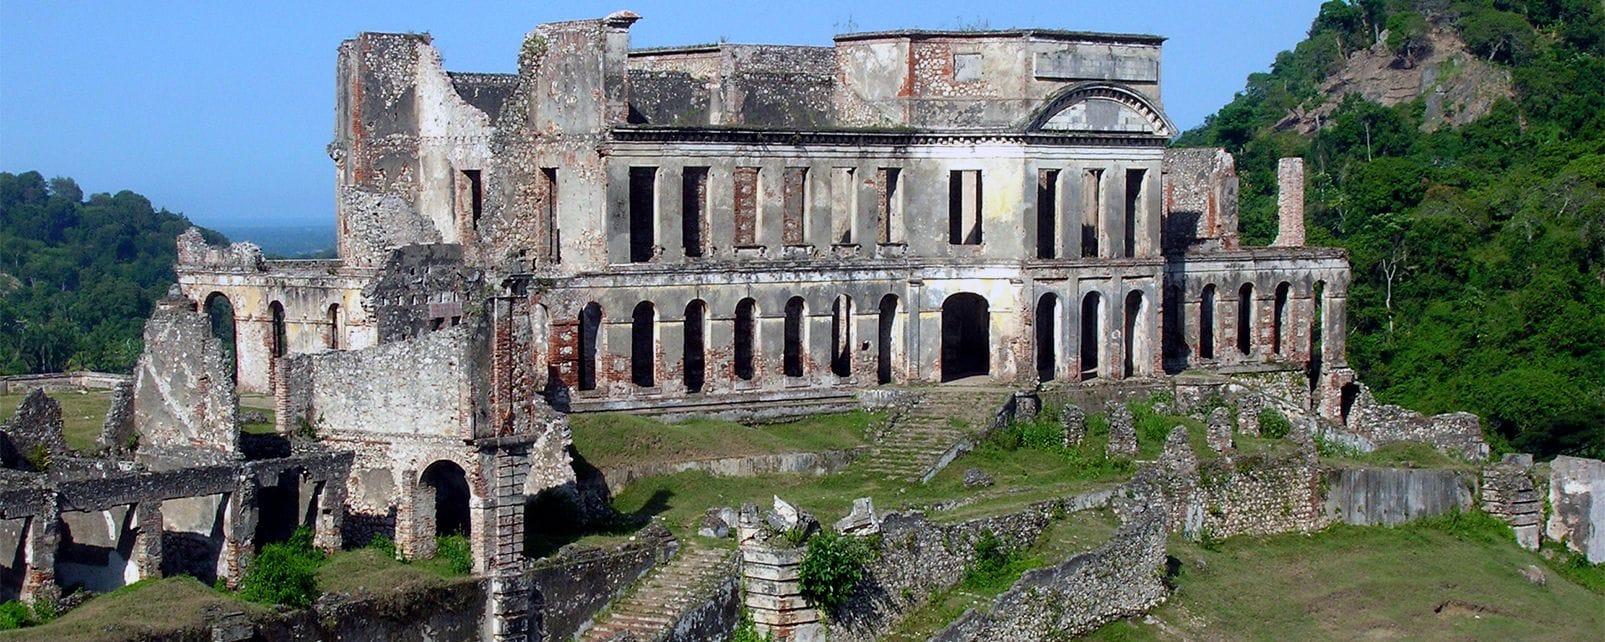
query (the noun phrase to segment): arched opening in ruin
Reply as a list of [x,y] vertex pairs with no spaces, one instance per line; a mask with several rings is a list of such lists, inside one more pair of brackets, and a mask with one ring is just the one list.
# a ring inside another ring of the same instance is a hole
[[1060,348],[1060,335],[1058,326],[1059,308],[1059,299],[1055,294],[1046,293],[1039,298],[1036,308],[1034,321],[1037,375],[1040,381],[1054,381]]
[[1151,341],[1148,330],[1143,318],[1148,311],[1144,293],[1138,289],[1128,293],[1125,300],[1123,325],[1123,378],[1151,375]]
[[270,351],[271,356],[275,358],[286,356],[287,348],[287,336],[286,317],[283,305],[277,301],[272,301],[269,306],[271,322]]
[[1237,352],[1243,356],[1250,356],[1252,352],[1252,342],[1254,319],[1254,287],[1252,283],[1244,283],[1239,289],[1237,305],[1236,334],[1236,344]]
[[1311,296],[1313,307],[1309,322],[1308,333],[1310,339],[1308,363],[1307,367],[1308,373],[1310,396],[1312,409],[1319,408],[1319,396],[1317,392],[1323,369],[1325,307],[1324,300],[1325,281],[1317,281],[1313,284]]
[[221,343],[223,359],[234,382],[238,384],[238,366],[236,353],[237,333],[235,310],[227,296],[219,292],[213,292],[204,300],[203,311],[208,315],[211,326],[211,334]]
[[1199,345],[1199,356],[1204,359],[1215,359],[1215,318],[1216,286],[1208,283],[1203,289],[1201,295],[1199,317],[1200,336]]
[[1082,381],[1098,378],[1102,373],[1100,358],[1100,343],[1102,339],[1101,323],[1103,304],[1103,298],[1099,292],[1089,292],[1084,296],[1080,311],[1080,352],[1079,357]]
[[877,383],[887,384],[894,382],[894,366],[902,353],[902,321],[899,313],[900,301],[896,295],[888,294],[880,299],[877,327]]
[[650,302],[641,302],[633,309],[631,327],[631,380],[636,386],[650,388],[656,385],[655,371],[656,367],[656,310]]
[[1283,281],[1275,288],[1272,335],[1273,354],[1284,355],[1284,349],[1287,344],[1284,335],[1288,329],[1287,321],[1289,314],[1291,284]]
[[315,497],[302,497],[302,468],[291,468],[278,473],[273,485],[260,486],[257,491],[257,502],[258,512],[254,543],[258,552],[265,544],[287,541],[298,526],[310,523],[310,515],[315,514]]
[[327,314],[327,322],[325,338],[325,346],[333,351],[339,349],[340,343],[340,337],[342,329],[341,308],[339,304],[331,304],[328,309]]
[[[470,494],[465,472],[457,463],[447,460],[438,460],[428,466],[421,476],[417,494],[416,517],[426,520],[432,516],[434,527],[432,535],[439,536],[454,534],[470,535]],[[425,530],[420,535],[430,535]],[[419,523],[428,524],[427,520]]]
[[754,378],[756,369],[755,346],[757,339],[757,316],[756,301],[751,298],[743,298],[736,306],[733,332],[734,336],[734,361],[733,368],[735,376],[740,380],[749,381]]
[[832,308],[832,340],[831,369],[834,374],[840,377],[847,377],[852,375],[853,329],[853,302],[848,295],[840,295],[834,300]]
[[683,352],[684,360],[683,371],[684,383],[688,392],[697,393],[702,391],[705,381],[705,346],[707,307],[704,301],[697,299],[692,301],[686,306],[683,327]]
[[578,341],[577,388],[582,391],[596,390],[597,385],[597,361],[599,349],[600,328],[604,313],[598,303],[590,302],[582,310],[579,316]]
[[1357,400],[1360,390],[1359,385],[1354,382],[1350,382],[1343,385],[1340,390],[1340,420],[1345,426],[1349,426],[1352,410],[1354,405]]
[[800,297],[792,297],[786,302],[784,321],[783,369],[786,376],[799,377],[804,375],[803,351],[806,340],[806,328],[804,323],[806,308],[804,300]]
[[990,374],[990,324],[989,305],[986,299],[974,293],[959,293],[948,297],[942,306],[941,365],[943,382],[972,376]]

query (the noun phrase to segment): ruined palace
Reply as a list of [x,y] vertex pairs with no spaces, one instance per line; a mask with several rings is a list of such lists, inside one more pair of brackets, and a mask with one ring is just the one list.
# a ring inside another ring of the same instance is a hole
[[[1304,411],[1341,424],[1362,392],[1343,358],[1349,263],[1342,250],[1304,247],[1302,163],[1281,162],[1280,230],[1273,245],[1248,247],[1238,240],[1236,168],[1225,150],[1167,148],[1178,129],[1163,114],[1160,37],[1048,30],[872,32],[837,35],[832,46],[708,45],[632,50],[628,33],[639,17],[624,11],[602,19],[542,24],[523,41],[516,74],[449,73],[428,35],[363,33],[339,46],[333,142],[338,259],[268,261],[254,245],[209,246],[195,230],[178,238],[177,289],[147,326],[146,352],[102,443],[126,465],[100,464],[89,477],[144,475],[117,496],[103,497],[70,480],[9,505],[3,519],[55,520],[54,514],[122,506],[131,530],[191,523],[200,566],[232,583],[254,542],[309,522],[326,548],[392,536],[403,558],[430,556],[437,533],[468,532],[478,573],[493,576],[494,633],[512,637],[528,626],[528,588],[519,584],[528,497],[577,484],[565,413],[609,410],[786,415],[855,405],[865,389],[962,381],[1028,390],[1162,380],[1185,370],[1295,373]],[[271,395],[277,431],[296,446],[264,455],[243,444],[234,410],[238,394]],[[145,537],[123,578],[158,575],[164,546]],[[257,516],[252,497],[289,493],[288,507]],[[54,545],[38,526],[23,537],[27,557]],[[34,564],[23,585],[32,592],[53,581]],[[227,332],[221,344],[202,331],[208,316]]]

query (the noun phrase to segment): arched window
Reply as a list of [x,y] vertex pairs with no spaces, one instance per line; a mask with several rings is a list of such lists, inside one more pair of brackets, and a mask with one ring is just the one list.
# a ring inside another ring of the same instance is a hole
[[656,330],[655,326],[656,314],[654,306],[649,302],[641,302],[633,309],[631,327],[631,370],[632,382],[638,387],[654,387],[656,383]]
[[1060,343],[1058,323],[1059,311],[1059,299],[1054,293],[1046,293],[1039,298],[1036,308],[1034,321],[1036,356],[1036,370],[1040,381],[1050,381],[1055,379]]
[[1215,311],[1216,287],[1212,284],[1208,284],[1203,289],[1201,296],[1199,316],[1200,331],[1199,356],[1205,359],[1215,359]]
[[341,309],[339,304],[331,304],[328,309],[327,318],[328,316],[325,340],[326,345],[330,350],[339,349],[341,330]]
[[737,303],[734,324],[734,361],[733,368],[735,376],[740,380],[749,381],[754,378],[756,369],[755,346],[757,339],[757,313],[755,299],[745,298]]
[[692,301],[686,306],[683,325],[683,376],[687,391],[693,393],[701,392],[705,382],[705,326],[707,314],[705,301],[698,299]]
[[285,356],[287,349],[287,333],[285,312],[282,303],[275,301],[270,304],[271,329],[270,348],[271,355],[276,358]]
[[1282,281],[1275,290],[1275,302],[1273,314],[1272,342],[1274,354],[1283,355],[1287,342],[1284,334],[1288,329],[1287,321],[1289,314],[1291,284]]
[[847,377],[852,375],[853,328],[852,330],[853,305],[850,296],[842,295],[836,298],[833,304],[831,369],[834,374],[840,377]]
[[1103,306],[1102,296],[1097,292],[1089,292],[1084,297],[1080,307],[1080,361],[1081,377],[1083,381],[1096,378],[1102,374],[1100,359],[1100,344],[1103,338],[1101,330],[1102,323],[1101,319]]
[[1239,290],[1237,306],[1237,350],[1240,355],[1247,356],[1251,355],[1254,319],[1253,307],[1254,299],[1254,288],[1252,283],[1244,283]]
[[237,331],[235,310],[227,296],[219,292],[212,292],[205,300],[203,307],[211,322],[211,333],[221,344],[224,361],[234,382],[238,384],[238,370],[236,354]]
[[598,303],[591,302],[584,307],[579,316],[577,380],[577,388],[582,391],[596,390],[597,385],[597,360],[599,349],[600,328],[603,317],[603,311]]
[[1135,289],[1127,294],[1124,309],[1124,337],[1123,377],[1127,378],[1150,374],[1151,355],[1152,351],[1147,329],[1147,325],[1143,321],[1147,306],[1143,292]]
[[791,297],[785,306],[784,329],[783,367],[785,376],[796,377],[804,376],[804,347],[806,343],[806,333],[805,320],[806,308],[804,300],[800,297]]

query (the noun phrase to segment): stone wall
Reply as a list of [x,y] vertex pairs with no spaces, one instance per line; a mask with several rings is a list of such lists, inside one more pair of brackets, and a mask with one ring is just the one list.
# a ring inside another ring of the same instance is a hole
[[1530,550],[1537,550],[1541,545],[1543,512],[1541,504],[1542,497],[1537,487],[1533,473],[1533,457],[1529,454],[1506,453],[1501,462],[1483,468],[1480,500],[1482,509],[1489,514],[1510,523],[1519,544]]
[[1195,538],[1205,536],[1223,538],[1238,535],[1262,535],[1286,532],[1308,532],[1324,526],[1319,505],[1321,494],[1321,472],[1312,447],[1302,447],[1293,453],[1273,454],[1258,453],[1200,461],[1188,443],[1185,428],[1177,427],[1169,436],[1158,464],[1156,483],[1165,495],[1170,511],[1169,528]]
[[1233,156],[1221,148],[1172,148],[1166,150],[1164,167],[1166,175],[1163,250],[1167,253],[1180,253],[1192,250],[1231,250],[1238,248],[1238,225],[1237,202],[1238,180]]
[[1054,640],[1087,633],[1114,619],[1139,615],[1162,602],[1169,592],[1162,580],[1166,561],[1167,511],[1163,495],[1147,481],[1133,482],[1136,497],[1122,501],[1123,524],[1109,541],[1097,549],[1073,556],[1054,566],[1028,571],[986,610],[972,609],[931,639],[938,642],[954,642],[974,640],[1002,640],[1017,641]]
[[1489,456],[1489,448],[1482,435],[1479,417],[1465,412],[1448,413],[1428,417],[1396,405],[1378,403],[1367,386],[1355,382],[1358,390],[1353,402],[1346,414],[1348,431],[1362,439],[1362,449],[1399,442],[1429,443],[1445,454],[1476,462],[1486,461]]
[[630,542],[608,549],[564,550],[556,556],[536,561],[527,574],[531,584],[531,641],[569,641],[599,612],[623,591],[677,551],[679,544],[660,527],[653,527]]
[[1324,508],[1327,520],[1356,525],[1396,525],[1457,510],[1472,510],[1477,482],[1477,474],[1466,471],[1423,469],[1390,469],[1347,468],[1326,471]]
[[72,372],[0,376],[0,395],[22,393],[35,388],[43,389],[47,393],[63,391],[76,391],[86,389],[112,389],[119,383],[131,381],[129,375],[88,371],[74,371]]
[[866,577],[855,587],[846,604],[832,614],[831,639],[840,642],[872,640],[893,627],[910,611],[925,603],[933,592],[953,585],[961,580],[966,568],[976,559],[975,543],[985,532],[992,532],[1008,549],[1029,547],[1049,524],[1051,510],[1032,510],[947,524],[931,522],[921,513],[888,513],[883,517],[876,559],[866,566]]
[[139,431],[138,459],[154,467],[172,467],[225,462],[239,455],[238,405],[233,376],[207,316],[195,312],[193,303],[172,293],[158,303],[144,329],[144,350],[135,367],[133,394],[133,420]]
[[409,340],[356,351],[340,351],[311,356],[309,384],[311,392],[306,408],[290,408],[292,418],[303,419],[320,434],[346,434],[467,437],[471,428],[471,332],[469,326],[456,326]]
[[1562,542],[1573,551],[1583,554],[1593,564],[1605,563],[1605,461],[1561,455],[1550,463],[1549,500],[1551,512],[1546,523],[1545,534],[1549,539]]
[[60,404],[45,394],[42,389],[34,388],[23,400],[10,420],[0,425],[0,466],[28,470],[36,470],[48,467],[51,460],[69,454],[63,435],[63,423]]

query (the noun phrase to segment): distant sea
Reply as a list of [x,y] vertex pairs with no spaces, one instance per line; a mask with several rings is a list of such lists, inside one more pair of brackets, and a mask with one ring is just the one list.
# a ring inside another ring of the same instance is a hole
[[333,258],[336,244],[334,228],[332,224],[292,224],[268,226],[219,224],[210,226],[228,237],[232,242],[247,241],[257,244],[271,258]]

